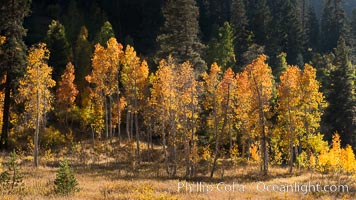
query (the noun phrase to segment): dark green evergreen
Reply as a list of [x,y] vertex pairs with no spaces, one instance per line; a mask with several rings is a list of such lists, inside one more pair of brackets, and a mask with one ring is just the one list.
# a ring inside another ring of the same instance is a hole
[[71,49],[66,37],[65,30],[64,26],[58,21],[52,20],[52,21],[47,32],[46,42],[48,46],[48,48],[50,52],[50,56],[48,64],[52,67],[53,67],[53,74],[54,80],[59,81],[60,77],[63,73],[67,63],[71,60]]
[[199,32],[199,23],[198,25],[199,10],[196,4],[195,0],[167,0],[162,8],[162,12],[165,19],[164,25],[161,29],[161,34],[157,38],[159,49],[157,53],[157,61],[166,57],[172,55],[177,62],[180,63],[185,61],[189,61],[193,64],[195,69],[199,73],[203,72],[206,68],[206,63],[202,58],[202,54],[204,46],[200,41],[198,36]]
[[237,65],[242,66],[246,64],[248,64],[243,62],[242,61],[242,57],[243,53],[247,51],[252,42],[252,38],[253,36],[252,32],[248,30],[248,23],[249,23],[246,12],[245,7],[243,0],[232,0],[231,11],[231,16],[230,20],[231,26],[232,26],[235,33],[235,43],[234,41],[235,54],[237,58]]
[[57,172],[56,179],[54,180],[54,184],[55,186],[54,191],[56,194],[65,195],[67,196],[79,191],[78,184],[78,183],[74,175],[72,170],[68,164],[68,162],[65,158],[60,164],[60,167],[58,171]]
[[[265,53],[265,49],[264,46],[261,46],[257,44],[253,43],[247,50],[247,51],[243,53],[242,59],[243,63],[250,63],[254,60],[260,55]],[[241,71],[244,69],[240,69]]]
[[13,102],[12,97],[13,99],[14,90],[16,86],[17,79],[21,76],[26,65],[26,47],[23,41],[24,36],[26,35],[26,31],[23,26],[23,22],[25,17],[29,14],[30,10],[31,0],[0,0],[0,34],[6,37],[6,41],[4,45],[4,50],[0,59],[0,74],[2,78],[6,74],[6,83],[0,87],[5,89],[5,93],[3,109],[3,121],[0,142],[0,149],[7,149],[9,131],[10,127],[10,121],[9,121],[11,109],[10,108]]
[[337,46],[337,42],[340,37],[341,36],[345,38],[347,38],[346,34],[347,32],[347,17],[345,12],[342,6],[342,0],[326,0],[324,6],[321,21],[321,35],[320,49],[323,53],[330,52]]
[[287,55],[287,54],[283,52],[278,55],[277,56],[276,62],[273,72],[275,79],[278,83],[280,80],[280,76],[282,73],[283,72],[287,69],[288,64],[286,59]]
[[77,7],[77,1],[75,0],[70,0],[69,3],[66,13],[63,18],[63,24],[65,27],[65,32],[68,40],[70,44],[74,44],[76,40],[76,38],[79,33],[80,29],[80,27],[84,25],[84,21],[83,16],[80,12]]
[[[292,4],[289,0],[274,0],[274,5],[271,10],[273,14],[273,22],[271,25],[271,31],[272,37],[268,42],[266,46],[266,50],[267,54],[273,58],[277,57],[280,52],[285,52],[287,55],[287,63],[295,65],[297,64],[302,66],[304,63],[301,57],[302,50],[303,44],[303,36],[301,24],[298,16],[297,10]],[[272,61],[271,65],[273,69],[274,62]]]
[[356,64],[356,8],[355,8],[352,13],[351,20],[351,43],[352,47],[351,58],[353,64]]
[[23,185],[23,175],[21,171],[20,165],[15,151],[11,152],[9,157],[5,165],[6,167],[4,171],[0,174],[0,183],[4,193],[8,193],[8,194],[12,193],[17,192],[22,189]]
[[87,99],[85,98],[89,96],[89,92],[88,89],[89,83],[85,80],[85,76],[87,76],[91,71],[91,56],[93,52],[93,48],[91,44],[88,40],[88,31],[84,25],[80,30],[76,43],[74,50],[74,65],[76,69],[75,80],[75,84],[77,85],[77,89],[80,91],[76,99],[77,103],[80,107],[84,104]]
[[340,135],[343,142],[343,144],[351,143],[352,145],[356,145],[355,141],[356,137],[356,118],[355,75],[355,67],[351,63],[349,57],[349,49],[346,45],[345,40],[341,37],[338,42],[337,48],[334,50],[335,58],[333,62],[334,67],[330,73],[330,79],[328,91],[326,98],[329,104],[325,112],[324,117],[324,123],[325,133],[331,134],[337,131]]
[[230,17],[230,8],[231,0],[197,0],[197,5],[199,6],[199,10],[200,14],[199,21],[202,32],[202,39],[207,42],[211,39],[218,30],[217,29],[222,26],[224,22],[229,21]]
[[317,72],[317,79],[321,85],[321,87],[320,89],[324,96],[329,96],[329,89],[328,91],[330,80],[330,75],[331,71],[334,67],[332,63],[335,58],[334,54],[333,53],[327,54],[313,53],[311,62],[312,66],[316,68]]
[[249,29],[253,32],[255,41],[258,45],[266,45],[270,37],[271,36],[269,30],[270,32],[269,26],[271,25],[272,15],[271,17],[271,12],[266,0],[250,0],[252,1],[248,1],[248,10],[249,26],[250,24]]
[[[305,24],[304,34],[305,44],[306,49],[305,50],[308,56],[310,53],[308,52],[316,52],[318,51],[319,43],[319,24],[315,11],[313,7],[309,7],[308,13],[307,14],[307,18]],[[311,59],[309,55],[309,58],[306,59],[310,60]]]
[[210,41],[208,47],[206,57],[207,64],[210,65],[214,62],[217,62],[219,66],[220,66],[224,69],[231,68],[236,70],[236,60],[234,50],[234,33],[229,23],[225,22],[223,27],[220,27],[217,36]]
[[99,43],[103,46],[106,46],[107,41],[112,37],[115,37],[115,34],[112,27],[111,23],[108,21],[106,21],[101,28],[100,31],[97,36],[96,41],[95,43]]

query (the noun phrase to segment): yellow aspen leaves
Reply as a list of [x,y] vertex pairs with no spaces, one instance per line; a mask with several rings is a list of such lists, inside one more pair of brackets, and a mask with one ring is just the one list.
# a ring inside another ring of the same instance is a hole
[[37,46],[30,48],[28,59],[28,63],[24,77],[19,81],[19,91],[18,102],[23,102],[25,106],[25,111],[29,117],[28,120],[28,126],[35,129],[36,123],[36,116],[38,115],[40,119],[38,120],[43,121],[44,114],[52,109],[53,97],[50,88],[54,87],[56,83],[52,78],[52,68],[46,64],[48,60],[50,52],[49,51],[44,43],[37,44]]

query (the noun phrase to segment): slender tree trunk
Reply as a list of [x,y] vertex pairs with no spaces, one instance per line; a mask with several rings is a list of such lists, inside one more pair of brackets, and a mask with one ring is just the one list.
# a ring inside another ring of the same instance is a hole
[[118,137],[119,145],[120,147],[121,139],[121,108],[120,103],[121,105],[120,98],[120,91],[118,91],[118,126],[117,124],[118,130]]
[[131,140],[130,135],[130,117],[131,113],[129,109],[130,108],[127,108],[126,123],[126,127],[127,139],[130,140]]
[[[292,173],[293,167],[293,138],[294,137],[290,136],[289,141],[289,152],[290,150],[289,154],[290,152],[289,159],[289,173]],[[291,135],[291,132],[290,133]]]
[[[221,138],[223,135],[225,131],[225,128],[227,124],[228,119],[228,113],[227,115],[229,105],[230,93],[230,85],[228,85],[228,94],[225,107],[223,123],[220,135],[216,135],[217,139],[216,138],[215,153],[215,158],[214,158],[212,170],[210,176],[212,178],[216,167],[216,163],[220,154],[219,145]],[[216,116],[215,117],[215,128],[217,132],[217,125],[218,125],[217,121]],[[214,96],[215,108],[216,109],[216,102],[215,98],[217,98]],[[216,111],[215,109],[215,113],[214,115],[216,115]]]
[[186,177],[190,176],[191,172],[190,171],[190,146],[188,137],[187,132],[188,134],[188,129],[189,125],[188,120],[188,116],[187,118],[185,107],[184,108],[184,112],[183,110],[184,116],[185,125],[184,132],[184,148],[185,156],[186,172]]
[[289,162],[289,173],[292,173],[293,167],[293,156],[294,136],[292,124],[292,119],[290,106],[290,102],[289,97],[287,99],[288,107],[289,127],[289,147],[290,153],[289,157],[290,155]]
[[229,130],[228,128],[229,136],[229,148],[231,154],[232,151],[233,144],[232,135],[231,126],[230,119],[228,125],[229,123]]
[[[294,150],[295,158],[298,158],[299,153],[298,150],[298,146],[296,146],[292,149]],[[300,165],[298,165],[298,170],[300,167]]]
[[140,159],[141,161],[140,154],[140,138],[139,131],[138,120],[138,116],[137,116],[138,114],[139,113],[135,112],[135,123],[136,139],[136,148],[137,146],[136,152],[137,150],[136,155],[136,160],[138,165],[140,165]]
[[268,158],[267,141],[265,123],[265,119],[263,107],[263,101],[262,97],[263,91],[262,84],[261,86],[261,90],[260,92],[258,88],[257,90],[258,90],[259,110],[259,116],[261,124],[262,132],[262,139],[261,143],[262,147],[263,167],[263,175],[265,175],[265,177],[268,173]]
[[137,164],[140,165],[140,159],[141,161],[140,154],[140,137],[139,132],[138,115],[138,103],[137,94],[136,77],[136,69],[135,71],[135,77],[134,86],[135,90],[134,95],[134,102],[135,110],[134,114],[135,120],[135,124],[136,140],[136,144],[137,148],[136,157]]
[[105,139],[106,139],[110,138],[108,137],[109,133],[108,135],[109,130],[107,129],[109,129],[108,125],[109,127],[108,122],[108,105],[107,98],[105,95],[104,99],[105,99],[104,103],[105,111]]
[[176,173],[176,151],[175,143],[176,137],[176,124],[174,115],[174,111],[170,110],[170,122],[169,139],[167,139],[168,143],[169,154],[168,159],[168,172],[169,177],[174,177]]
[[166,147],[167,143],[167,140],[165,132],[166,131],[165,128],[165,124],[166,123],[162,122],[162,137],[163,143],[162,141],[163,145],[162,143],[163,147],[164,159],[165,168],[168,175],[169,175],[169,170],[168,159]]
[[152,139],[152,126],[151,117],[149,117],[148,122],[149,124],[147,138],[149,158],[151,161],[153,148]]
[[[192,110],[191,127],[191,146],[190,150],[191,149],[196,147],[195,140],[195,121],[194,117],[195,113],[194,96],[194,93],[192,88],[191,98]],[[191,168],[192,166],[191,173],[194,178],[196,175],[196,168],[195,163],[192,163]]]
[[242,150],[241,154],[242,158],[244,158],[246,154],[246,149],[245,151],[246,147],[246,144],[244,143],[242,143]]
[[134,112],[131,111],[130,116],[130,139],[134,140],[132,139],[134,139],[133,135],[134,123],[134,114],[135,116]]
[[190,159],[189,154],[190,156],[189,148],[190,150],[189,145],[188,138],[186,134],[184,134],[184,146],[185,156],[186,172],[185,176],[188,177],[189,177],[191,173],[190,170]]
[[40,123],[40,97],[38,89],[37,88],[36,99],[37,97],[36,106],[36,125],[35,129],[34,144],[34,164],[37,169],[38,165],[38,146]]
[[95,146],[95,132],[93,126],[91,125],[92,139],[92,147],[94,150]]
[[0,145],[2,150],[4,150],[8,148],[8,136],[9,124],[10,108],[11,98],[10,100],[11,90],[11,82],[12,76],[11,78],[11,73],[8,72],[7,74],[5,86],[5,94],[3,112],[3,117],[2,121],[3,121],[1,137],[1,141]]
[[109,131],[110,143],[112,143],[113,133],[112,117],[112,98],[110,95],[108,98],[109,102],[108,105],[109,103],[108,107],[109,107],[108,111],[109,117],[108,116],[109,124],[108,122],[109,126]]
[[213,107],[214,113],[214,121],[215,137],[215,141],[216,139],[215,146],[215,157],[213,163],[212,169],[211,172],[210,177],[213,177],[214,171],[215,171],[216,163],[218,155],[219,142],[218,127],[217,110],[216,96],[214,95],[213,99],[214,101],[214,109]]

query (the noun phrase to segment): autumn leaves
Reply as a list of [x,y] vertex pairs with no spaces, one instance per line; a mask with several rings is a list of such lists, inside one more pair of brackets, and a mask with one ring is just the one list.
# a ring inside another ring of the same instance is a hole
[[[186,176],[196,176],[201,146],[209,147],[213,151],[210,174],[212,178],[220,159],[231,156],[227,152],[234,152],[246,158],[251,157],[250,147],[255,147],[254,152],[259,154],[263,174],[268,174],[268,164],[276,159],[277,151],[289,162],[291,171],[297,155],[308,150],[306,139],[317,133],[324,103],[323,96],[319,91],[319,84],[316,80],[316,73],[313,67],[306,64],[303,70],[295,66],[288,66],[276,83],[271,70],[267,63],[265,55],[261,55],[246,66],[242,72],[235,74],[231,68],[223,71],[217,63],[212,64],[209,71],[199,75],[189,62],[177,63],[172,56],[160,61],[157,71],[150,74],[147,62],[138,57],[133,47],[128,45],[125,49],[115,38],[110,38],[104,46],[97,44],[92,57],[92,71],[85,78],[90,85],[88,94],[81,110],[81,121],[91,130],[93,141],[99,137],[112,140],[115,136],[122,142],[124,129],[127,141],[135,141],[135,161],[138,167],[141,161],[141,140],[147,140],[149,148],[153,148],[152,141],[153,134],[159,136],[162,146],[164,168],[169,176],[174,177],[182,159],[186,170]],[[52,107],[53,98],[51,91],[55,84],[51,77],[52,70],[47,64],[49,52],[43,43],[30,50],[27,72],[20,82],[19,93],[19,101],[24,103],[26,112],[30,116],[31,126],[36,130],[35,139],[35,155],[38,148],[38,135],[43,117]],[[68,125],[67,116],[75,107],[76,96],[80,93],[73,82],[75,78],[75,67],[69,62],[58,86],[55,98],[57,113],[61,113],[64,120],[64,125]]]

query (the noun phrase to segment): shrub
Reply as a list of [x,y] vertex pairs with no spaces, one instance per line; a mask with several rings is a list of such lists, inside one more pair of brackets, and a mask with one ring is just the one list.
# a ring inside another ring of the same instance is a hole
[[57,173],[57,174],[56,178],[54,182],[55,186],[54,191],[56,194],[65,195],[69,195],[75,192],[78,192],[79,190],[77,181],[73,174],[72,169],[69,167],[68,162],[66,159],[60,163],[60,167]]
[[55,150],[56,149],[60,149],[64,146],[66,145],[65,135],[63,134],[58,130],[53,127],[48,127],[50,128],[46,128],[41,136],[41,145],[46,148],[49,149]]
[[22,176],[20,165],[19,165],[16,152],[15,153],[15,149],[10,155],[7,162],[6,163],[6,170],[3,171],[0,175],[0,177],[1,187],[4,192],[9,194],[14,192],[23,188],[23,174]]

